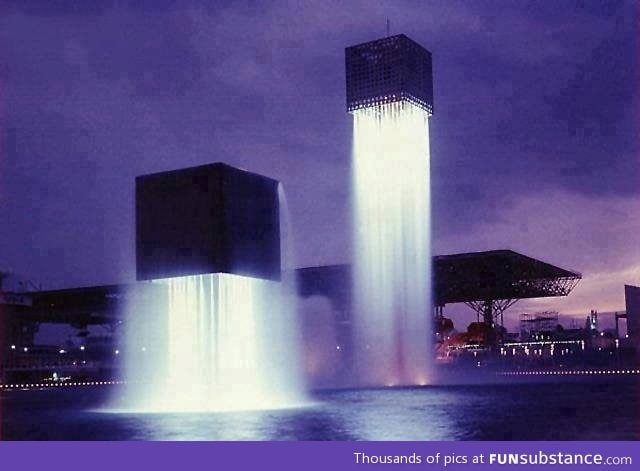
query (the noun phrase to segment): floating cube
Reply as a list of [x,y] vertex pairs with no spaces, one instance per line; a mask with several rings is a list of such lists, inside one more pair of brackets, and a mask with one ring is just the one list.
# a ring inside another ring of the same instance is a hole
[[425,110],[429,115],[433,114],[433,90],[431,53],[405,35],[401,34],[346,48],[346,76],[347,110],[351,112],[359,109],[401,101],[408,101]]
[[216,273],[228,273],[274,280],[280,279],[280,242],[278,181],[232,167],[222,163],[206,165],[136,177],[136,256],[138,280],[158,279],[190,275]]

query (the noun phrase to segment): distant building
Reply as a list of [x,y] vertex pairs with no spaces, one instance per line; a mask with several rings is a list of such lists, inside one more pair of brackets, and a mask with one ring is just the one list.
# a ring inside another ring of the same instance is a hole
[[531,314],[525,313],[520,316],[520,338],[524,340],[550,338],[558,328],[559,322],[558,312],[552,311],[554,312],[546,311],[548,312],[543,312]]
[[589,332],[595,335],[598,331],[598,316],[597,311],[594,310],[593,309],[587,317],[585,323],[585,329]]
[[627,333],[634,343],[640,343],[640,287],[628,285],[625,285],[625,300],[626,306],[627,328]]

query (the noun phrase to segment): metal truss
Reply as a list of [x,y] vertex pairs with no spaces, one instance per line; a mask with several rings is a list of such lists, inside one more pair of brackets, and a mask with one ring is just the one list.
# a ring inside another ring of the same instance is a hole
[[476,312],[478,323],[482,317],[485,323],[493,325],[500,317],[500,325],[504,326],[504,320],[503,316],[505,311],[516,303],[519,299],[503,299],[499,300],[471,301],[463,303],[472,309]]

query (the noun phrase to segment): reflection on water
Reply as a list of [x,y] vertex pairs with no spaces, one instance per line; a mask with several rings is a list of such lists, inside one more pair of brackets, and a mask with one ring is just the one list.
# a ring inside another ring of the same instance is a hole
[[261,411],[214,413],[140,414],[112,413],[96,410],[107,397],[105,390],[45,391],[2,393],[3,439],[69,440],[639,440],[638,416],[640,387],[634,383],[619,384],[552,384],[461,386],[324,392],[316,395],[317,402],[304,408]]

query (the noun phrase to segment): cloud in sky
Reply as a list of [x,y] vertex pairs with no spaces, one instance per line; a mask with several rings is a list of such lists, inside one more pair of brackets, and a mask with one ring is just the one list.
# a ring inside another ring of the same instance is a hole
[[301,266],[349,261],[349,218],[351,122],[344,109],[344,47],[383,36],[386,18],[391,18],[392,32],[404,32],[434,51],[436,113],[431,125],[435,239],[438,252],[512,247],[557,264],[586,272],[579,290],[587,289],[587,275],[623,271],[633,249],[612,214],[627,214],[627,225],[634,226],[632,208],[638,196],[637,100],[634,95],[635,7],[633,2],[565,4],[510,2],[498,6],[492,2],[333,1],[325,2],[115,2],[6,1],[0,13],[0,55],[2,156],[0,160],[0,224],[11,229],[0,241],[0,265],[51,288],[132,280],[133,268],[133,183],[135,175],[222,160],[282,180],[287,188]]

